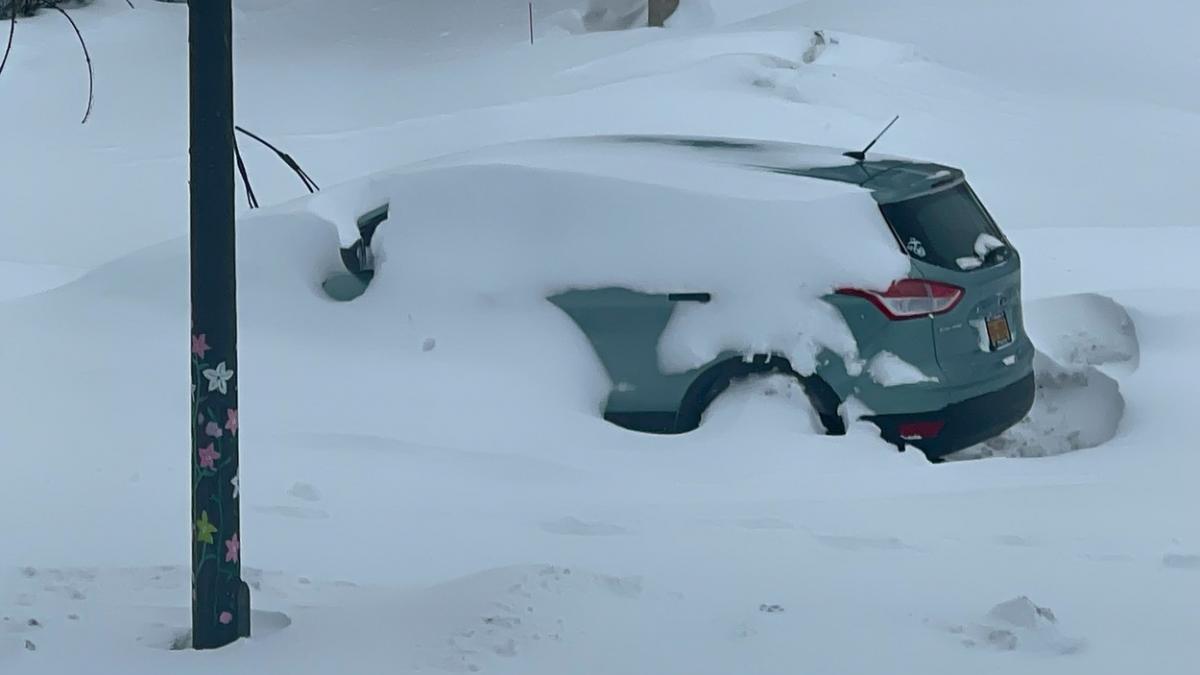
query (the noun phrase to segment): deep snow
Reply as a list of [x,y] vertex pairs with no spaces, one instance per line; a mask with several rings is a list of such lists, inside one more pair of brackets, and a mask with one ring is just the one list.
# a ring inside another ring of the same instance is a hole
[[[860,146],[897,112],[903,118],[878,149],[961,165],[1022,253],[1029,329],[1040,349],[1041,397],[1034,417],[974,454],[1054,456],[927,465],[916,453],[897,454],[862,427],[839,439],[817,436],[803,397],[785,381],[747,382],[716,403],[698,432],[672,439],[631,434],[598,420],[586,346],[564,315],[546,303],[480,302],[475,307],[409,310],[400,287],[384,284],[351,304],[329,302],[319,286],[338,266],[338,205],[283,204],[241,225],[244,553],[254,590],[256,638],[217,653],[168,651],[187,625],[187,438],[184,89],[184,25],[180,6],[100,0],[77,14],[98,66],[97,113],[87,127],[78,126],[80,64],[54,15],[20,22],[13,60],[0,79],[0,297],[3,469],[0,473],[0,673],[298,672],[699,673],[1191,673],[1199,657],[1200,537],[1195,526],[1197,458],[1190,430],[1200,332],[1200,271],[1186,259],[1200,244],[1185,161],[1200,143],[1186,82],[1194,42],[1170,34],[1198,17],[1192,5],[1163,0],[1102,8],[1077,0],[1056,3],[901,1],[713,2],[715,27],[573,35],[550,31],[528,47],[523,1],[339,2],[239,0],[239,121],[283,144],[336,197],[344,181],[452,152],[526,138],[636,132],[717,134]],[[265,153],[247,149],[259,195],[272,203],[300,195],[300,185]],[[1126,21],[1138,50],[1111,51],[1109,21]],[[565,1],[537,3],[539,20],[573,6]],[[832,39],[809,64],[813,28]]]

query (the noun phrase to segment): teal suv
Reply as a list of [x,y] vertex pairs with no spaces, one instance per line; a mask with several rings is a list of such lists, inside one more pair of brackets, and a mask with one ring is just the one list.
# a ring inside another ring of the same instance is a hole
[[[877,425],[883,438],[901,448],[915,446],[933,460],[999,435],[1027,415],[1034,401],[1033,348],[1022,322],[1020,257],[958,169],[944,165],[857,153],[815,152],[810,146],[723,139],[635,136],[589,139],[594,142],[680,148],[712,160],[774,173],[856,185],[871,193],[900,250],[909,260],[909,274],[886,288],[843,288],[824,298],[839,311],[857,341],[861,358],[867,362],[883,354],[912,366],[923,376],[917,380],[885,384],[832,353],[822,354],[814,373],[801,374],[779,354],[727,353],[687,373],[666,373],[659,367],[657,345],[673,314],[682,304],[711,302],[710,289],[690,288],[667,294],[648,294],[621,288],[574,290],[549,299],[571,317],[591,343],[614,385],[606,401],[605,418],[620,426],[644,432],[678,434],[697,429],[707,408],[736,380],[779,373],[799,380],[828,434],[845,434],[847,403],[853,397],[871,412],[863,418]],[[359,226],[364,238],[342,253],[348,268],[365,283],[371,277],[362,255],[385,212],[365,215]],[[787,156],[806,157],[804,162],[788,163]],[[811,160],[815,156],[828,156],[826,165]]]

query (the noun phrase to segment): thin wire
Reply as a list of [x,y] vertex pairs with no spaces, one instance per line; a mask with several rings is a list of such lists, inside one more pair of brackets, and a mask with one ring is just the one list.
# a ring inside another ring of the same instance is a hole
[[51,4],[49,7],[59,12],[68,20],[75,32],[78,38],[84,53],[88,69],[89,86],[87,107],[84,115],[81,124],[86,124],[92,111],[94,98],[94,72],[91,58],[82,34],[77,25],[70,15],[63,9],[55,4]]
[[288,166],[298,175],[310,193],[314,193],[320,190],[319,186],[308,175],[292,157],[258,135],[251,132],[240,126],[235,126],[235,130],[253,139],[262,144],[271,150]]
[[250,208],[255,209],[259,208],[259,203],[250,182],[247,169],[239,149],[236,139],[234,139],[234,147],[237,166],[244,185]]

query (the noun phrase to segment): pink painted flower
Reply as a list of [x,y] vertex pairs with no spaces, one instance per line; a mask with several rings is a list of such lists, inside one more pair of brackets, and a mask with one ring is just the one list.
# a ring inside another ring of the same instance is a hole
[[202,468],[215,469],[215,461],[221,457],[219,453],[215,451],[214,446],[211,442],[208,446],[199,448],[198,451],[199,463]]
[[220,425],[210,420],[205,427],[205,431],[208,436],[215,438],[219,438],[223,436],[223,431]]
[[231,623],[233,619],[233,615],[227,611],[221,613],[218,618],[220,623],[223,625],[227,625]]
[[239,423],[238,416],[238,409],[228,409],[228,418],[224,428],[236,436],[238,432]]
[[225,558],[225,562],[238,562],[240,553],[240,542],[237,532],[232,537],[232,538],[226,541],[227,552]]
[[202,334],[198,335],[193,335],[191,339],[191,352],[198,358],[203,359],[207,352],[212,349],[207,343],[206,334]]

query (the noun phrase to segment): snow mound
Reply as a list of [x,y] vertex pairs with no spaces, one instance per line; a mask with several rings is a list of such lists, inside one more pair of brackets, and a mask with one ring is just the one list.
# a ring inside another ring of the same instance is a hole
[[812,92],[817,90],[830,96],[828,81],[836,69],[882,68],[911,61],[917,57],[914,47],[821,30],[751,30],[730,33],[684,32],[588,60],[564,71],[581,85],[596,86],[631,82],[639,78],[667,76],[677,78],[690,86],[704,89],[732,87],[741,93],[761,94],[761,90],[775,90],[785,100],[814,102]]
[[[782,354],[802,373],[813,372],[817,355],[827,349],[856,365],[858,346],[838,313],[820,298],[840,286],[882,288],[906,272],[906,262],[895,246],[873,200],[865,191],[688,159],[676,161],[633,146],[613,155],[601,151],[571,152],[565,145],[556,158],[511,156],[413,171],[393,177],[390,186],[391,219],[373,241],[379,266],[371,292],[388,298],[396,308],[469,307],[486,298],[490,303],[535,302],[572,289],[619,287],[654,294],[703,291],[712,294],[712,302],[678,308],[658,345],[660,366],[667,372],[681,372],[701,366],[725,352]],[[551,165],[568,162],[574,169]]]
[[582,26],[586,32],[594,32],[620,30],[625,30],[646,25],[648,14],[648,0],[588,0],[588,6],[582,16]]
[[1141,357],[1136,326],[1126,309],[1111,298],[1096,294],[1078,294],[1028,302],[1025,307],[1026,319],[1031,335],[1042,350],[1060,363],[1071,366],[1105,366],[1110,364],[1136,368]]
[[981,620],[964,624],[940,626],[965,648],[1059,656],[1075,655],[1083,651],[1087,645],[1084,640],[1066,636],[1060,631],[1058,619],[1052,610],[1037,605],[1026,596],[1021,596],[994,606]]
[[[980,646],[986,646],[1004,651],[1024,651],[1064,655],[1076,654],[1084,649],[1085,641],[1063,636],[1058,628],[1058,620],[1052,610],[1036,605],[1028,597],[1022,596],[995,606],[988,612],[985,623],[975,627],[975,643]],[[964,645],[968,647],[972,637],[964,639]]]
[[818,434],[822,428],[803,388],[795,378],[784,375],[755,376],[734,383],[713,402],[703,416],[702,433],[707,434],[719,434],[735,438],[739,430],[770,428],[785,429],[793,433],[812,435]]

